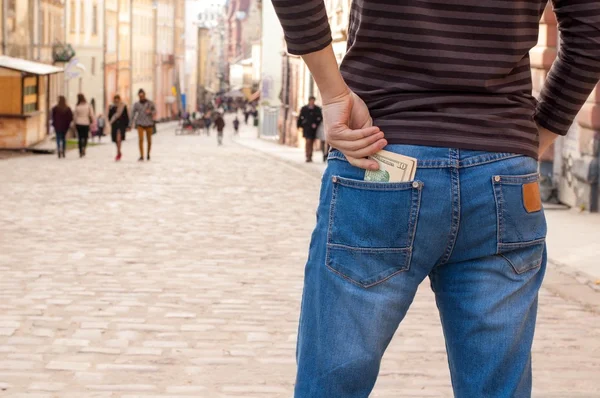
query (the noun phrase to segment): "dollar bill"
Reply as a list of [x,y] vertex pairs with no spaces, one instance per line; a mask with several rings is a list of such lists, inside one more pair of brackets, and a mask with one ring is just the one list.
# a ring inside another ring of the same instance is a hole
[[417,159],[388,151],[382,150],[371,156],[370,158],[378,162],[380,169],[375,171],[367,170],[365,173],[364,181],[379,182],[405,182],[414,180],[417,167]]

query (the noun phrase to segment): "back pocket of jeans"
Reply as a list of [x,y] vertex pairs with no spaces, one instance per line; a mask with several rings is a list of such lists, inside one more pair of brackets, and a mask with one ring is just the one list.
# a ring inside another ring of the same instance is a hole
[[327,243],[326,265],[332,271],[353,283],[362,287],[367,288],[378,284],[398,273],[409,269],[413,242],[419,210],[423,185],[421,182],[375,183],[334,176]]
[[535,196],[539,189],[539,173],[515,176],[494,176],[492,180],[493,184],[497,211],[497,226],[498,230],[497,241],[497,253],[507,260],[516,273],[520,274],[539,267],[543,258],[547,228],[544,214],[539,197]]

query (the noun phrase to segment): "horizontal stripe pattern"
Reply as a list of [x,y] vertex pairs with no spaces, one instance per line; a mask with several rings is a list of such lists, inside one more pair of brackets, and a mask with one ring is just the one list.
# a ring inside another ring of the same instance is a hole
[[[600,0],[552,0],[561,33],[561,49],[538,100],[531,95],[532,90],[529,51],[537,44],[540,19],[547,1],[541,0],[354,0],[351,10],[347,53],[341,65],[341,72],[349,87],[365,100],[376,124],[384,131],[389,142],[519,153],[537,157],[538,140],[536,123],[561,135],[566,134],[574,119],[600,78]],[[331,33],[323,0],[272,0],[284,30],[289,52],[301,55],[320,50],[331,43]]]

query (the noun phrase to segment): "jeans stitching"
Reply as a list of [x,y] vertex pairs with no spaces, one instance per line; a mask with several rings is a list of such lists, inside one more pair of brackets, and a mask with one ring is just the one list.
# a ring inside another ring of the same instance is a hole
[[525,248],[530,246],[534,246],[538,244],[544,243],[546,240],[546,238],[540,238],[534,240],[522,242],[514,242],[510,243],[500,242],[498,245],[499,249],[512,249]]
[[[515,265],[508,257],[501,253],[499,253],[499,257],[500,256],[506,260],[511,266],[511,267],[516,274],[520,275],[532,270],[536,269],[540,267],[543,261],[543,253],[538,263],[537,261],[534,265],[522,270],[519,270]],[[535,245],[530,245],[533,246]]]
[[453,252],[457,240],[460,223],[460,184],[459,167],[451,169],[451,178],[452,216],[452,220],[451,231],[448,240],[447,246],[444,255],[437,265],[440,266],[448,262]]
[[[458,160],[458,168],[466,168],[491,163],[502,160],[506,160],[514,158],[527,156],[522,154],[508,153],[496,153],[498,154],[486,155],[479,155],[462,161]],[[455,162],[445,159],[431,159],[427,160],[418,160],[417,168],[451,168],[456,166]],[[343,154],[337,150],[333,150],[328,154],[328,159],[335,159],[347,162],[347,160]]]
[[[404,267],[380,280],[372,283],[366,284],[361,283],[352,279],[344,274],[328,265],[325,265],[328,269],[354,285],[367,289],[383,283],[398,274],[408,271],[410,268],[410,264]],[[410,254],[406,259],[409,259]]]
[[501,238],[504,234],[504,228],[503,211],[504,205],[502,191],[500,185],[493,179],[496,177],[492,177],[492,183],[496,205],[497,232],[497,240],[496,251],[499,255],[500,252]]
[[331,202],[329,208],[329,219],[327,235],[326,250],[325,263],[327,268],[330,261],[330,251],[328,245],[330,241],[331,243],[332,238],[332,234],[333,216],[337,197],[337,193],[338,187],[336,181],[333,181],[332,188],[332,193]]
[[[519,157],[525,156],[527,155],[515,154],[510,154],[498,154],[499,156],[494,157],[490,157],[487,159],[480,161],[469,161],[465,160],[460,163],[460,168],[467,168],[496,162],[502,160],[506,160]],[[500,156],[505,155],[507,156]]]
[[412,250],[411,249],[411,246],[403,247],[386,247],[376,248],[360,247],[344,245],[343,244],[327,243],[328,248],[335,250],[345,250],[366,253],[370,253],[374,254],[379,253],[400,253]]
[[500,185],[520,185],[528,183],[535,182],[539,181],[539,173],[532,173],[532,174],[517,176],[499,176],[500,180],[495,184]]
[[372,182],[356,180],[349,179],[341,177],[336,177],[336,182],[337,184],[351,188],[358,189],[373,191],[385,191],[389,192],[398,191],[406,191],[414,188],[413,183],[415,181],[406,182],[388,183]]

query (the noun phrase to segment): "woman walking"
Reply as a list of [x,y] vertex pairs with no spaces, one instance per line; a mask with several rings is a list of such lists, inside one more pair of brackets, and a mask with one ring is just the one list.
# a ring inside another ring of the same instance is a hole
[[75,109],[75,116],[74,116],[78,139],[80,157],[84,157],[86,153],[87,142],[91,126],[95,119],[93,108],[88,104],[83,94],[78,94],[78,100]]
[[52,120],[52,125],[55,129],[57,146],[58,158],[65,158],[66,140],[66,134],[73,120],[73,113],[66,103],[66,98],[63,96],[58,96],[58,104],[52,108],[51,116]]
[[111,137],[117,148],[117,153],[115,161],[120,161],[122,156],[121,149],[121,145],[126,136],[126,131],[130,121],[127,107],[121,100],[120,95],[115,95],[113,99],[113,104],[110,106],[108,116],[111,127]]

